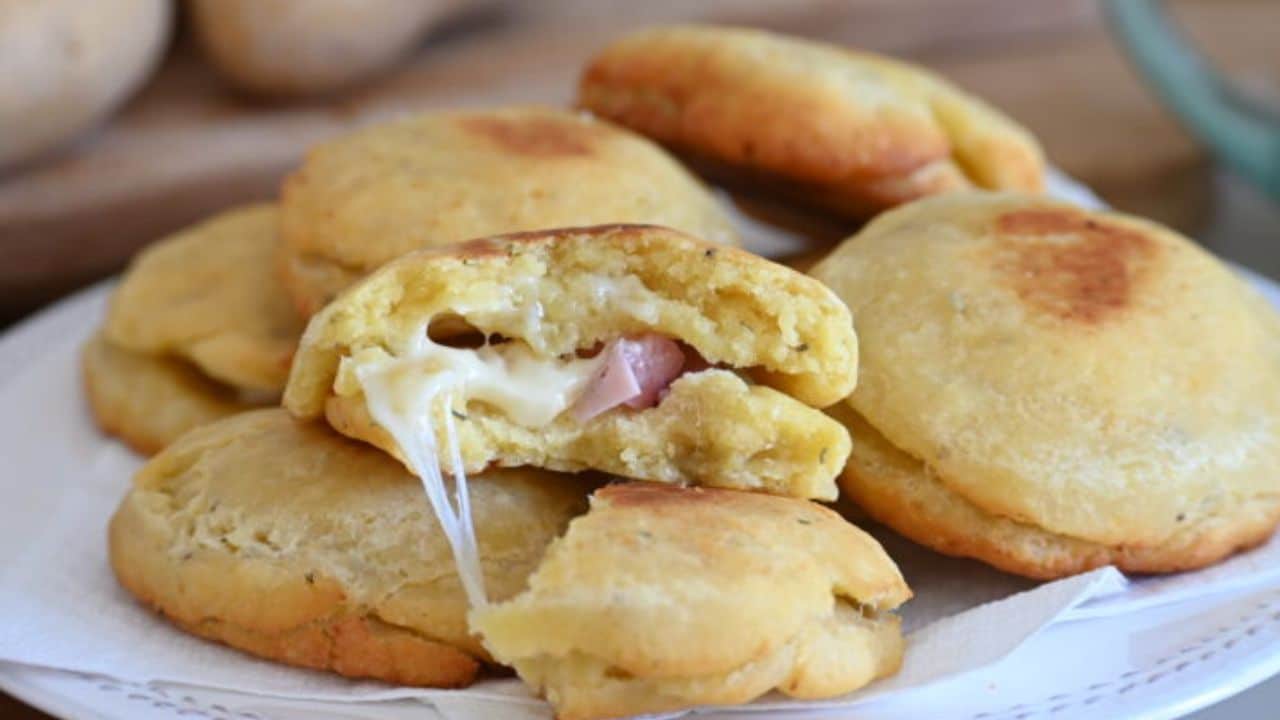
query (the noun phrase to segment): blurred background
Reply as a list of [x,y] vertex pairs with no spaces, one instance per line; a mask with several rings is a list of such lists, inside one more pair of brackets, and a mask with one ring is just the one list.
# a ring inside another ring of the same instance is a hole
[[[684,21],[727,23],[776,30],[898,56],[928,66],[1009,113],[1038,134],[1054,164],[1088,185],[1116,207],[1172,225],[1226,257],[1280,279],[1280,213],[1259,173],[1235,174],[1186,111],[1209,102],[1193,94],[1169,105],[1187,79],[1135,64],[1144,29],[1116,32],[1115,14],[1131,1],[1053,0],[473,0],[0,0],[0,325],[12,322],[75,289],[117,271],[139,247],[202,216],[236,203],[274,196],[278,183],[310,144],[357,125],[422,108],[516,102],[569,103],[582,62],[610,39],[644,25]],[[1171,0],[1162,6],[1234,98],[1274,123],[1258,132],[1280,128],[1280,0]],[[1257,691],[1202,717],[1260,717],[1266,701]],[[0,696],[0,715],[44,717]],[[1280,141],[1272,141],[1270,159],[1280,166]]]
[[[1197,237],[1218,252],[1272,276],[1280,276],[1273,208],[1253,187],[1225,173],[1144,78],[1107,22],[1106,4],[1088,0],[604,0],[182,0],[0,0],[0,322],[11,321],[67,292],[117,270],[138,246],[228,204],[273,196],[279,180],[310,144],[359,124],[420,108],[522,101],[568,103],[583,60],[610,39],[637,27],[660,22],[701,21],[757,26],[887,53],[926,65],[1004,109],[1039,135],[1054,163],[1124,210],[1147,215]],[[1195,47],[1226,76],[1264,102],[1280,97],[1280,58],[1273,44],[1280,25],[1280,3],[1273,0],[1174,0],[1165,4]]]

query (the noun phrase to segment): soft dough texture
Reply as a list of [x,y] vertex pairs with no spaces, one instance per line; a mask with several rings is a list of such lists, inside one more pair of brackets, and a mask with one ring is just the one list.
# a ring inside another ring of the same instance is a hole
[[655,332],[688,344],[710,363],[738,367],[764,385],[755,384],[724,368],[684,374],[658,406],[637,412],[621,406],[582,424],[565,411],[543,428],[524,428],[490,405],[474,401],[459,410],[458,435],[467,471],[477,471],[493,463],[508,466],[533,464],[559,470],[595,469],[635,478],[763,490],[780,494],[829,499],[836,495],[834,479],[848,454],[849,439],[841,426],[812,407],[832,404],[851,392],[856,377],[857,341],[847,309],[819,282],[743,251],[700,242],[670,229],[647,226],[604,226],[512,235],[407,256],[380,269],[312,318],[299,349],[283,403],[299,418],[326,416],[336,429],[400,455],[400,448],[370,417],[361,387],[350,372],[339,372],[343,359],[370,349],[396,358],[436,320],[461,320],[487,337],[496,334],[527,346],[549,362],[620,336]]
[[1220,263],[1187,240],[1149,222],[1026,196],[975,193],[925,200],[881,216],[812,270],[851,305],[863,344],[859,385],[849,403],[885,440],[868,439],[852,461],[844,484],[875,516],[916,539],[949,553],[972,555],[1003,568],[1036,577],[1053,577],[1112,561],[1131,570],[1154,572],[1198,567],[1265,538],[1277,520],[1280,480],[1280,323],[1264,301]]
[[580,82],[579,104],[600,116],[618,122],[708,165],[720,176],[764,182],[774,189],[858,219],[926,195],[975,187],[1030,191],[1042,190],[1045,160],[1035,138],[1007,117],[921,68],[874,55],[754,30],[701,26],[647,29],[610,44],[588,65]]
[[1204,566],[1232,553],[1266,541],[1280,517],[1280,496],[1268,493],[1228,507],[1219,514],[1189,523],[1158,546],[1122,545],[1110,546],[1053,533],[1033,525],[988,513],[948,489],[925,464],[893,446],[848,407],[840,404],[829,411],[843,420],[857,441],[840,481],[842,493],[877,520],[914,541],[949,555],[978,558],[1003,571],[1040,579],[1053,579],[1109,565],[1134,573],[1176,572]]
[[897,618],[889,612],[911,596],[895,565],[873,539],[826,508],[806,501],[730,491],[633,483],[606,487],[593,495],[590,513],[573,521],[564,537],[554,543],[529,581],[529,589],[507,602],[472,611],[471,625],[497,660],[513,666],[524,680],[547,697],[564,720],[629,716],[701,705],[745,703],[775,688],[792,697],[811,699],[841,695],[898,670],[903,644]]
[[431,113],[363,130],[318,146],[309,153],[304,164],[286,180],[282,193],[282,275],[299,309],[311,315],[359,277],[408,252],[503,233],[606,223],[650,223],[671,226],[712,242],[737,244],[731,222],[706,189],[663,150],[641,137],[586,115],[547,108],[532,107]]
[[137,452],[144,454],[156,453],[190,429],[260,405],[228,387],[212,381],[188,364],[176,359],[138,353],[116,347],[98,333],[87,342],[82,351],[83,380],[90,408],[97,423],[105,431],[122,439]]
[[280,393],[288,376],[291,357],[304,324],[274,274],[277,214],[273,205],[256,205],[225,212],[159,241],[136,257],[114,294],[104,328],[107,338],[115,345],[136,352],[185,358],[216,380],[238,388]]
[[[345,439],[320,424],[298,422],[280,409],[245,413],[188,434],[145,465],[112,520],[109,533],[111,563],[122,586],[185,630],[279,662],[401,684],[454,687],[468,684],[487,655],[466,628],[467,605],[448,546],[422,494],[422,485],[396,462],[368,446]],[[486,584],[493,599],[507,598],[521,590],[548,545],[585,506],[589,486],[579,479],[536,470],[507,470],[471,478],[470,491]]]

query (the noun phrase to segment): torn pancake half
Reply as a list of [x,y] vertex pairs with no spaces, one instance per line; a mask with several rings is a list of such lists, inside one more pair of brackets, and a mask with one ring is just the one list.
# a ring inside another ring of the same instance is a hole
[[[565,471],[592,469],[638,479],[754,490],[800,497],[830,499],[836,496],[834,480],[851,448],[846,429],[817,409],[847,397],[856,381],[857,343],[849,311],[829,290],[809,277],[737,249],[709,244],[665,227],[620,225],[523,233],[413,254],[384,266],[315,315],[305,331],[285,394],[284,405],[299,418],[325,417],[340,432],[375,444],[403,460],[425,482],[438,512],[452,513],[438,486],[441,465],[458,478],[491,466],[534,466]],[[465,538],[464,507],[454,517],[460,538]]]
[[788,696],[815,700],[845,694],[898,670],[904,648],[898,618],[891,612],[912,595],[895,565],[875,540],[827,508],[805,500],[706,488],[680,488],[650,483],[610,485],[593,494],[590,512],[571,521],[567,533],[551,545],[521,595],[470,613],[469,622],[496,660],[513,666],[524,681],[546,697],[563,720],[587,720],[747,702],[775,688]]

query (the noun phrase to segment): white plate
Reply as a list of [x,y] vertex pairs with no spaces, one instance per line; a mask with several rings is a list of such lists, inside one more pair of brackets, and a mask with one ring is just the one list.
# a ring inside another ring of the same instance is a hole
[[[1082,619],[1054,624],[995,666],[859,706],[860,719],[967,718],[974,720],[1028,720],[1034,718],[1175,718],[1243,690],[1280,672],[1280,582],[1118,616]],[[449,717],[448,707],[436,710],[417,701],[330,704],[278,699],[199,688],[143,686],[83,674],[0,664],[0,688],[49,713],[66,718],[165,718],[371,720]],[[82,337],[97,322],[107,288],[100,285],[54,306],[0,338],[0,378],[10,377],[18,366],[75,351],[79,344],[66,341]],[[1280,308],[1280,287],[1249,273],[1245,274]],[[5,406],[1,415],[39,418],[39,408]],[[41,478],[0,477],[0,491],[7,482],[33,482]],[[56,438],[69,429],[53,425],[43,429]],[[839,715],[797,712],[790,717],[835,717]],[[713,717],[742,717],[745,713],[725,711]]]
[[[897,692],[859,703],[857,714],[862,720],[928,718],[970,718],[974,720],[1028,720],[1032,718],[1173,718],[1189,713],[1280,673],[1280,579],[1267,584],[1247,580],[1212,596],[1118,615],[1104,602],[1077,609],[1076,620],[1051,625],[999,664],[906,692]],[[509,705],[430,706],[414,699],[372,703],[317,703],[191,687],[138,685],[90,675],[0,663],[0,688],[51,714],[68,718],[190,718],[286,720],[397,720],[401,718],[509,717],[514,712],[524,720],[546,716],[540,706],[525,714]],[[105,283],[71,297],[0,337],[0,378],[13,378],[17,370],[42,359],[74,367],[64,354],[76,352],[80,341],[98,324],[108,288]],[[749,247],[759,252],[802,249],[803,240],[740,216],[739,226]],[[1056,172],[1050,177],[1052,194],[1088,207],[1099,207],[1102,203],[1083,187]],[[85,437],[87,417],[50,421],[41,431],[54,438]],[[41,422],[40,407],[0,406],[0,421]],[[1247,271],[1241,272],[1280,309],[1280,286]],[[778,713],[778,717],[842,717],[838,710]],[[717,718],[760,717],[759,712],[725,711],[706,714]],[[43,478],[0,476],[0,498],[6,483],[41,481]],[[1144,600],[1131,594],[1118,600],[1140,608]]]

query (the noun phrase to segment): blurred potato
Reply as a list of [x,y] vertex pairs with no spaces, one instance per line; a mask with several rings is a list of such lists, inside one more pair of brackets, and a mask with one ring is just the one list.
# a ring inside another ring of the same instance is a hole
[[258,95],[290,97],[333,91],[385,70],[415,46],[434,22],[448,14],[460,4],[457,0],[189,0],[191,22],[208,58],[226,80],[238,88]]
[[150,75],[166,47],[172,24],[171,0],[0,0],[0,169],[33,158],[92,127],[122,104]]

